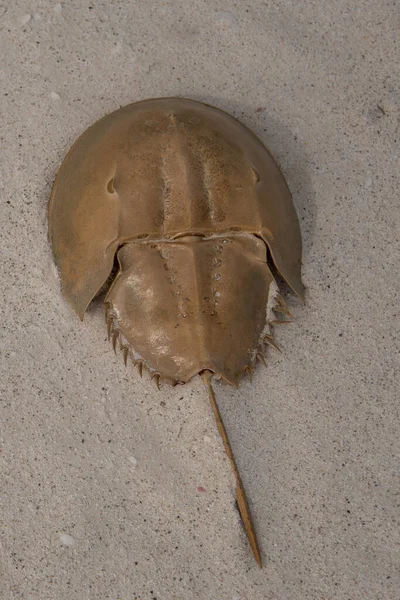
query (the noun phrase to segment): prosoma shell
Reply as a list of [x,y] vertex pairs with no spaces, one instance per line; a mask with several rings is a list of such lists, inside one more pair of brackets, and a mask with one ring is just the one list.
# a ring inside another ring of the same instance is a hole
[[201,375],[206,383],[225,448],[233,464],[238,486],[238,506],[255,556],[261,566],[261,559],[244,491],[218,410],[210,381],[213,374],[234,385],[243,374],[252,372],[257,358],[263,360],[265,342],[274,344],[269,328],[275,312],[288,313],[267,260],[268,255],[278,272],[301,300],[304,292],[301,276],[301,238],[298,220],[285,179],[267,149],[251,131],[227,113],[199,102],[177,98],[143,100],[124,107],[106,116],[87,129],[69,151],[58,172],[49,203],[49,233],[64,295],[81,319],[94,296],[107,289],[105,300],[107,325],[115,347],[120,344],[126,362],[130,354],[140,370],[145,366],[156,380],[164,379],[174,384],[187,382],[195,375]]

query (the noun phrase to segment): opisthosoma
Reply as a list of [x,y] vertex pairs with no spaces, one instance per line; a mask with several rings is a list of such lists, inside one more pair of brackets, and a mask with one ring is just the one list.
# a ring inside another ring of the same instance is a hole
[[251,374],[257,360],[264,361],[264,344],[275,344],[270,329],[278,320],[276,313],[289,314],[274,275],[275,270],[302,300],[304,292],[301,276],[301,239],[299,225],[288,187],[277,165],[261,141],[247,128],[225,112],[199,102],[178,98],[162,98],[142,101],[124,107],[102,118],[83,133],[66,156],[56,178],[49,205],[49,233],[64,295],[81,319],[93,298],[104,290],[108,331],[115,349],[120,346],[126,363],[130,356],[141,373],[144,366],[156,381],[165,380],[173,384],[183,384],[199,374],[205,383],[221,435],[237,479],[237,504],[256,560],[261,567],[261,557],[244,490],[211,386],[213,376],[235,385],[245,373]]

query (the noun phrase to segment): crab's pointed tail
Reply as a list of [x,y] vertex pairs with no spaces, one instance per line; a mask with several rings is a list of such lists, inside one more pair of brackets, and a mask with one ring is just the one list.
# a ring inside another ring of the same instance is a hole
[[211,383],[211,379],[213,374],[211,371],[205,370],[201,375],[208,392],[210,401],[218,428],[220,434],[227,454],[232,465],[236,480],[236,484],[237,503],[242,520],[249,542],[258,565],[262,568],[262,564],[260,552],[254,527],[244,488],[227,434],[216,400],[215,395]]

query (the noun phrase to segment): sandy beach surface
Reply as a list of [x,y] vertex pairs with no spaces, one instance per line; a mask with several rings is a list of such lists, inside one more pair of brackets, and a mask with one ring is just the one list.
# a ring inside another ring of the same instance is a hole
[[[399,494],[399,282],[400,278],[399,137],[399,3],[373,0],[249,1],[184,0],[86,1],[0,0],[0,216],[1,230],[0,447],[0,600],[397,600],[400,596]],[[283,354],[268,350],[268,369],[260,368],[236,390],[217,382],[216,392],[252,507],[264,564],[261,571],[253,559],[235,505],[234,480],[200,378],[185,386],[156,388],[150,378],[124,366],[107,339],[102,299],[95,300],[82,323],[62,297],[47,235],[47,204],[57,170],[70,145],[94,120],[130,102],[159,96],[182,96],[206,102],[230,112],[256,132],[273,153],[288,181],[301,224],[306,306],[289,296],[294,323],[275,332]]]

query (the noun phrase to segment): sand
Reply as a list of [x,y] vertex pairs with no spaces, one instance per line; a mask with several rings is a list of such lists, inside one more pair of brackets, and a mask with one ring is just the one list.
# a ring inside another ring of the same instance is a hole
[[[400,262],[399,229],[399,4],[372,0],[304,1],[127,1],[115,2],[74,0],[62,2],[2,0],[0,4],[0,202],[2,282],[0,360],[1,431],[0,450],[0,599],[9,600],[396,600],[399,595],[399,354],[398,319]],[[47,237],[47,204],[56,172],[69,146],[92,122],[120,106],[149,97],[176,95],[208,102],[235,115],[256,132],[272,151],[289,183],[300,220],[304,244],[303,277],[307,290],[304,308],[293,296],[288,299],[296,321],[275,333],[283,353],[268,352],[268,369],[258,368],[251,383],[245,380],[238,390],[217,383],[216,391],[251,503],[265,566],[261,571],[253,560],[235,507],[234,480],[200,379],[184,387],[156,389],[153,381],[124,366],[106,338],[102,300],[95,300],[82,324],[62,297]]]

